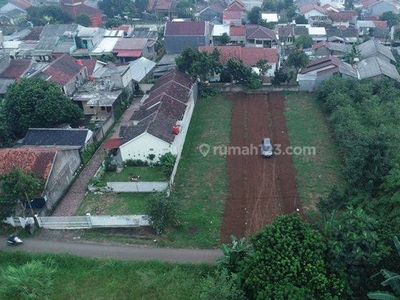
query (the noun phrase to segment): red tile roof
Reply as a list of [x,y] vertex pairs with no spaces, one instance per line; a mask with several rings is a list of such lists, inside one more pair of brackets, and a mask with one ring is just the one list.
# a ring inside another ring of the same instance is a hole
[[198,51],[204,51],[211,54],[215,47],[219,50],[220,54],[220,60],[222,64],[226,64],[230,57],[234,57],[240,59],[245,65],[250,66],[255,66],[258,61],[262,59],[266,59],[269,63],[277,63],[279,58],[278,54],[278,50],[274,48],[257,48],[253,47],[247,48],[239,46],[220,46],[216,47],[210,46],[201,46]]
[[63,5],[61,2],[61,9],[66,13],[73,18],[80,14],[86,14],[90,17],[94,16],[95,15],[102,14],[102,11],[98,9],[84,4],[76,5]]
[[52,169],[53,162],[57,153],[57,150],[48,148],[44,149],[30,148],[5,148],[0,150],[0,174],[5,174],[11,171],[13,167],[17,167],[21,169],[27,173],[32,172],[36,178],[40,178],[46,181]]
[[76,60],[67,54],[64,54],[54,61],[48,66],[42,72],[49,77],[49,81],[56,83],[62,86],[66,85],[66,84],[78,74],[84,66],[79,65]]
[[168,21],[166,25],[165,31],[165,35],[168,36],[204,36],[206,33],[206,23],[200,21],[196,22],[190,21],[176,22]]
[[11,5],[12,4],[20,8],[21,9],[26,10],[28,8],[32,6],[33,5],[29,2],[25,0],[10,0],[8,1]]
[[334,21],[337,22],[347,22],[351,21],[353,17],[357,15],[358,14],[354,11],[343,11],[341,12],[328,12],[328,17]]
[[104,143],[102,147],[104,149],[116,149],[123,144],[123,138],[117,137],[119,138],[111,138]]
[[242,16],[242,12],[238,11],[224,11],[223,14],[223,18],[224,20],[229,19],[236,19],[241,20]]
[[363,2],[362,0],[362,5],[363,7],[367,7],[378,2],[380,2],[380,0],[364,0]]
[[123,51],[118,51],[117,56],[118,57],[129,57],[138,58],[142,56],[142,50],[121,50]]
[[32,61],[31,60],[23,59],[14,59],[10,61],[10,65],[0,74],[0,78],[4,78],[15,79],[20,78],[23,73],[27,71],[30,66]]
[[374,22],[375,27],[380,28],[385,28],[389,27],[387,25],[387,21],[373,21],[373,24]]
[[93,59],[81,59],[81,60],[83,64],[87,69],[89,77],[91,74],[92,76],[97,62],[97,60]]
[[172,6],[173,1],[171,0],[158,0],[157,3],[154,8],[156,10],[170,10]]
[[315,4],[306,4],[308,5],[301,6],[300,9],[300,13],[303,14],[304,14],[310,11],[315,10],[316,10],[324,14],[326,13],[325,9]]
[[239,26],[230,26],[230,36],[241,36],[245,37],[246,35],[246,27],[243,25]]
[[265,39],[278,40],[274,31],[268,28],[262,26],[256,25],[247,25],[246,28],[246,35],[247,39]]
[[241,1],[237,0],[234,1],[228,5],[226,9],[224,10],[227,11],[237,11],[241,12],[245,10],[245,6],[244,5]]

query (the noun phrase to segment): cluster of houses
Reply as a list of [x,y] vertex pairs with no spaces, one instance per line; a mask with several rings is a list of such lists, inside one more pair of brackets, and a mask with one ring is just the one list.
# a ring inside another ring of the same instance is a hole
[[[197,97],[197,83],[176,69],[175,58],[187,47],[211,53],[215,47],[219,50],[221,63],[226,63],[230,57],[238,58],[247,66],[255,68],[258,61],[265,59],[270,66],[266,77],[272,78],[290,53],[296,40],[302,36],[309,36],[313,42],[312,48],[302,50],[310,57],[310,63],[299,71],[297,81],[301,90],[312,91],[323,81],[335,74],[354,79],[390,77],[400,82],[400,76],[395,66],[396,61],[391,47],[400,35],[396,34],[397,26],[389,27],[386,21],[380,21],[379,17],[386,12],[398,12],[398,3],[387,0],[368,0],[361,2],[354,1],[354,6],[359,10],[345,10],[343,0],[295,0],[296,13],[304,16],[309,24],[280,23],[281,16],[275,12],[262,12],[261,17],[264,22],[275,25],[273,29],[249,23],[247,16],[253,7],[262,5],[262,1],[255,0],[211,1],[201,5],[195,14],[196,20],[175,19],[177,0],[167,0],[149,1],[148,11],[167,16],[166,22],[149,25],[125,25],[112,29],[98,27],[102,22],[102,14],[91,1],[90,5],[81,0],[54,0],[72,19],[81,13],[87,14],[93,24],[88,28],[77,24],[50,24],[28,28],[5,36],[0,32],[0,97],[6,94],[8,86],[25,78],[38,77],[58,85],[65,95],[80,107],[85,115],[100,128],[107,129],[112,125],[116,113],[124,99],[140,89],[145,92],[138,109],[127,124],[121,127],[118,138],[108,140],[104,145],[104,149],[114,149],[115,158],[121,162],[131,159],[155,161],[162,155],[169,152],[179,157],[181,153]],[[86,128],[32,128],[15,148],[0,149],[0,173],[8,173],[14,165],[45,180],[46,184],[43,196],[46,200],[46,208],[51,210],[68,188],[81,164],[81,153],[91,143],[104,137]],[[9,0],[7,4],[0,8],[0,24],[14,24],[26,16],[26,9],[37,4],[35,0]],[[156,51],[156,44],[163,44],[164,52]],[[144,78],[151,78],[154,84],[145,83]]]

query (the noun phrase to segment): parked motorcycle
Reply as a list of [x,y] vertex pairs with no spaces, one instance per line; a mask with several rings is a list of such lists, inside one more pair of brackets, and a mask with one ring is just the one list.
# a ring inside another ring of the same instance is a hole
[[7,239],[7,244],[11,246],[15,246],[20,245],[24,242],[21,239],[14,235],[10,235]]

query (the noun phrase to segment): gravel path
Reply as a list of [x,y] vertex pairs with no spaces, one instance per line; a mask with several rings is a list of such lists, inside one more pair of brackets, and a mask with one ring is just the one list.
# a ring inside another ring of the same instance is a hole
[[214,263],[217,258],[222,256],[222,252],[219,250],[181,249],[159,248],[119,244],[103,244],[91,242],[80,242],[45,240],[34,238],[23,238],[23,245],[13,246],[6,245],[6,237],[0,237],[0,240],[5,242],[0,243],[0,251],[20,251],[32,253],[67,253],[86,257],[109,258],[128,260],[156,260],[172,262],[189,263]]
[[[82,202],[86,193],[89,181],[93,177],[103,161],[104,160],[105,152],[102,147],[107,138],[100,146],[95,153],[87,165],[78,176],[68,191],[60,202],[53,214],[53,216],[71,216],[75,214],[78,208]],[[139,99],[135,99],[131,105],[124,113],[120,122],[114,126],[114,131],[111,137],[113,138],[118,137],[120,127],[128,123],[134,111],[139,108]]]

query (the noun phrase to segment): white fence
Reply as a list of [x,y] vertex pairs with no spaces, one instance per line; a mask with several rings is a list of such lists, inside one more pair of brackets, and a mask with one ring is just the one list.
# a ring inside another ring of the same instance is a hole
[[148,215],[129,215],[107,216],[109,215],[101,216],[93,216],[89,215],[83,216],[55,217],[42,217],[38,216],[26,218],[16,218],[10,217],[5,220],[5,222],[15,227],[19,226],[24,228],[26,224],[34,224],[36,218],[36,222],[41,228],[52,229],[79,229],[102,228],[118,228],[150,226]]
[[164,191],[166,190],[168,186],[168,182],[107,182],[107,187],[110,191],[117,192],[128,192],[126,193],[135,192],[143,192],[141,193],[150,192],[159,192]]

